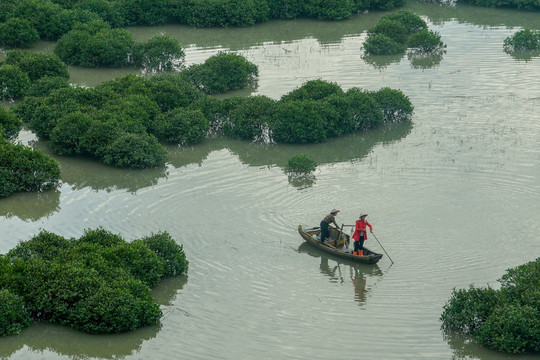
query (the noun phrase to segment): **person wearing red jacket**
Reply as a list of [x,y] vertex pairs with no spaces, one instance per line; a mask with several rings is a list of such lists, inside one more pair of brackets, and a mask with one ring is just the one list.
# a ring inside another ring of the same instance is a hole
[[362,213],[359,218],[356,222],[355,226],[355,230],[352,236],[354,240],[354,252],[363,251],[363,246],[364,242],[367,238],[367,233],[366,229],[369,227],[372,233],[373,228],[371,224],[366,220],[368,214]]

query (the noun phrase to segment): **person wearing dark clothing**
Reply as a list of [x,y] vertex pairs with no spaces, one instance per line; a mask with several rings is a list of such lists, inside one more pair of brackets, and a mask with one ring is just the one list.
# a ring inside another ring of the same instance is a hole
[[363,246],[364,242],[367,238],[367,227],[369,227],[372,233],[373,228],[371,224],[366,220],[368,214],[362,213],[360,216],[359,220],[357,220],[355,226],[355,230],[352,236],[354,240],[354,252],[363,251]]
[[326,215],[322,221],[320,222],[321,232],[321,243],[324,243],[326,239],[330,237],[329,225],[332,223],[334,224],[336,228],[340,228],[336,222],[335,217],[338,213],[341,210],[335,209],[334,209],[329,213],[331,214]]

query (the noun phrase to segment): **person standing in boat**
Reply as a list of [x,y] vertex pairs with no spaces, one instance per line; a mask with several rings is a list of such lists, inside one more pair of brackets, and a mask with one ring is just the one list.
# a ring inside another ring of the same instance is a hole
[[336,226],[335,227],[339,229],[339,227],[337,223],[336,222],[335,217],[338,213],[340,210],[334,208],[334,209],[331,210],[330,214],[326,215],[322,221],[320,222],[321,232],[321,243],[324,243],[326,239],[330,237],[329,225],[332,223]]
[[355,230],[352,236],[354,240],[354,252],[363,251],[363,246],[364,242],[367,238],[367,227],[369,227],[371,233],[373,229],[371,224],[365,218],[369,215],[365,213],[361,213],[359,218],[356,222],[355,226]]

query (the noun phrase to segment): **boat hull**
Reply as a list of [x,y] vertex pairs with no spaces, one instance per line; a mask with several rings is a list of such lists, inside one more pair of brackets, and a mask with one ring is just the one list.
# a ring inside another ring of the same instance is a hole
[[353,254],[345,245],[350,239],[349,235],[345,234],[334,228],[330,228],[330,238],[335,241],[339,235],[338,247],[326,243],[322,243],[315,237],[320,235],[320,227],[309,228],[304,230],[301,224],[298,228],[299,233],[306,242],[315,247],[325,252],[341,258],[350,260],[355,262],[367,264],[376,264],[383,256],[382,254],[376,253],[364,247],[364,255],[362,256]]

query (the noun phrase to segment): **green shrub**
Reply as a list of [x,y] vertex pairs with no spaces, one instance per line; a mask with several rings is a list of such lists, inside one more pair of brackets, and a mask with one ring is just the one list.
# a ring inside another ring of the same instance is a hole
[[342,89],[335,83],[329,82],[319,79],[307,81],[298,88],[286,94],[281,97],[281,101],[313,100],[321,100],[327,97],[335,94],[338,95],[343,95],[344,93]]
[[365,53],[369,55],[390,55],[402,53],[407,49],[404,45],[397,42],[391,38],[383,34],[374,34],[368,36],[363,45]]
[[28,20],[19,18],[10,18],[5,22],[0,24],[0,46],[11,48],[18,48],[29,47],[39,41],[39,35],[36,29],[32,26]]
[[187,78],[204,92],[210,94],[222,93],[228,91],[242,89],[254,83],[258,73],[257,66],[247,60],[242,56],[237,54],[221,52],[209,58],[202,64],[192,66],[186,70],[186,74]]
[[513,353],[536,352],[540,351],[540,312],[538,308],[527,305],[524,306],[511,304],[495,308],[483,325],[474,332],[474,338],[479,342],[497,351],[508,353]]
[[167,142],[182,145],[188,145],[200,143],[205,137],[210,128],[209,122],[200,110],[196,110],[180,108],[176,108],[155,119],[153,127],[154,132],[157,137]]
[[371,36],[377,34],[385,35],[386,36],[394,41],[399,44],[405,44],[407,40],[407,30],[404,25],[399,22],[395,20],[391,20],[383,18],[374,26],[368,30],[368,36]]
[[286,172],[293,173],[310,173],[316,170],[317,164],[309,155],[305,154],[296,154],[288,159],[286,167]]
[[304,11],[306,16],[315,18],[321,20],[340,20],[345,19],[351,17],[354,5],[354,0],[307,0],[304,5]]
[[165,24],[168,17],[170,2],[166,0],[154,0],[150,1],[132,0],[119,0],[114,2],[114,6],[117,7],[121,17],[125,20],[126,25],[130,26],[139,25],[156,26]]
[[13,335],[18,335],[22,330],[30,325],[31,319],[24,306],[24,304],[21,298],[5,289],[0,289],[0,336]]
[[148,86],[149,86],[152,98],[157,102],[162,112],[168,111],[178,107],[186,107],[196,101],[204,95],[199,89],[189,82],[180,74],[174,74],[166,73],[153,76],[148,80]]
[[351,88],[346,93],[349,103],[351,114],[352,122],[354,126],[354,131],[370,129],[379,126],[383,123],[383,115],[382,110],[372,93],[367,92],[357,88]]
[[104,163],[118,167],[135,168],[143,168],[163,166],[167,157],[167,153],[164,147],[160,145],[154,136],[149,134],[134,134],[126,133],[115,139],[104,151],[103,159]]
[[409,98],[404,93],[399,90],[392,89],[385,87],[373,93],[373,96],[379,107],[382,111],[383,121],[387,124],[406,121],[410,120],[414,110],[414,108]]
[[278,103],[274,120],[270,125],[271,135],[272,139],[279,143],[316,143],[323,142],[327,139],[326,128],[326,120],[324,116],[324,104],[313,100],[305,100],[303,101],[290,101]]
[[155,35],[146,42],[135,44],[133,54],[134,58],[133,62],[137,65],[149,71],[167,71],[178,70],[182,68],[185,54],[178,41],[165,35],[161,34],[162,35]]
[[201,27],[217,27],[240,26],[249,26],[260,22],[265,21],[269,18],[269,8],[266,1],[258,0],[195,0],[187,2],[186,6],[177,9],[176,16],[180,21],[192,26]]
[[4,108],[0,107],[0,126],[3,130],[3,134],[0,138],[3,137],[9,140],[15,139],[19,133],[19,132],[22,127],[22,123],[21,119],[16,116],[14,112],[9,110],[5,110]]
[[264,140],[266,130],[268,129],[268,124],[272,121],[275,111],[276,101],[267,97],[258,95],[260,96],[251,96],[237,106],[229,112],[228,120],[223,123],[223,130],[226,135],[236,138],[245,140],[256,141]]
[[370,0],[368,1],[369,5],[368,10],[382,10],[387,11],[396,8],[404,6],[406,1],[404,0]]
[[131,33],[123,29],[113,29],[106,23],[99,21],[94,21],[87,23],[78,25],[59,39],[54,50],[58,57],[68,64],[89,67],[105,66],[110,67],[121,67],[130,64],[130,58],[135,42]]
[[52,147],[57,154],[64,155],[79,154],[84,153],[80,142],[89,128],[93,120],[91,116],[85,113],[79,112],[72,112],[60,118],[51,132],[50,137]]
[[121,9],[117,6],[115,2],[110,2],[106,0],[81,0],[76,3],[75,6],[76,9],[85,10],[93,13],[98,15],[102,19],[109,24],[114,28],[122,27],[126,25],[126,21],[123,17],[121,13]]
[[442,320],[444,328],[471,334],[475,332],[478,328],[482,326],[495,307],[499,304],[499,296],[497,291],[491,288],[476,288],[471,285],[468,290],[461,289],[459,290],[454,289],[450,300],[445,304],[443,312],[440,319]]
[[440,33],[430,30],[425,29],[412,35],[411,35],[407,42],[408,48],[413,48],[416,52],[427,53],[432,53],[437,52],[442,50],[445,46],[441,39]]
[[60,59],[59,57],[53,54],[37,53],[23,52],[18,50],[7,51],[6,58],[6,64],[17,65],[22,71],[26,72],[31,82],[33,82],[44,77],[61,77],[69,80],[69,75],[67,67]]
[[527,29],[523,29],[518,31],[512,36],[508,37],[504,40],[504,50],[507,52],[515,52],[536,50],[540,49],[540,32],[536,30]]
[[427,23],[419,16],[413,12],[409,10],[399,10],[393,13],[383,16],[381,20],[385,19],[398,22],[402,24],[405,28],[408,35],[413,34],[419,32],[423,30],[427,30]]
[[[162,314],[158,304],[152,298],[150,288],[164,277],[186,273],[188,264],[181,246],[176,244],[168,233],[160,233],[128,243],[121,236],[110,233],[100,228],[86,231],[80,239],[68,239],[44,231],[28,241],[21,243],[5,255],[0,255],[0,287],[10,290],[11,295],[4,290],[0,290],[0,312],[7,313],[13,330],[20,331],[18,324],[28,325],[28,314],[17,323],[16,314],[22,310],[29,313],[37,320],[46,320],[91,333],[113,333],[122,332],[157,323]],[[0,319],[0,330],[5,328],[3,315]]]
[[280,19],[292,19],[296,18],[300,16],[304,13],[304,0],[267,0],[269,11],[271,18]]
[[4,141],[0,141],[0,172],[0,198],[5,197],[15,192],[22,191],[40,191],[55,188],[58,184],[60,177],[60,170],[57,161],[51,158],[39,150],[35,150],[21,145],[15,145]]
[[508,269],[506,274],[499,280],[502,285],[500,291],[489,288],[475,288],[472,284],[468,290],[454,290],[450,299],[445,305],[440,319],[444,330],[453,330],[472,336],[479,342],[498,351],[509,353],[536,352],[540,351],[540,257],[538,259],[512,269]]
[[142,242],[146,244],[151,249],[165,262],[165,267],[163,271],[163,277],[168,277],[183,274],[188,269],[188,263],[182,245],[177,244],[169,234],[165,232],[160,232],[143,238],[142,237]]
[[0,65],[0,99],[5,100],[19,99],[25,95],[30,85],[30,81],[28,75],[22,70],[18,66],[6,64]]
[[33,82],[30,86],[27,92],[25,99],[28,97],[45,97],[49,95],[52,91],[63,88],[67,88],[70,86],[69,82],[66,78],[59,76],[48,76],[39,79]]

